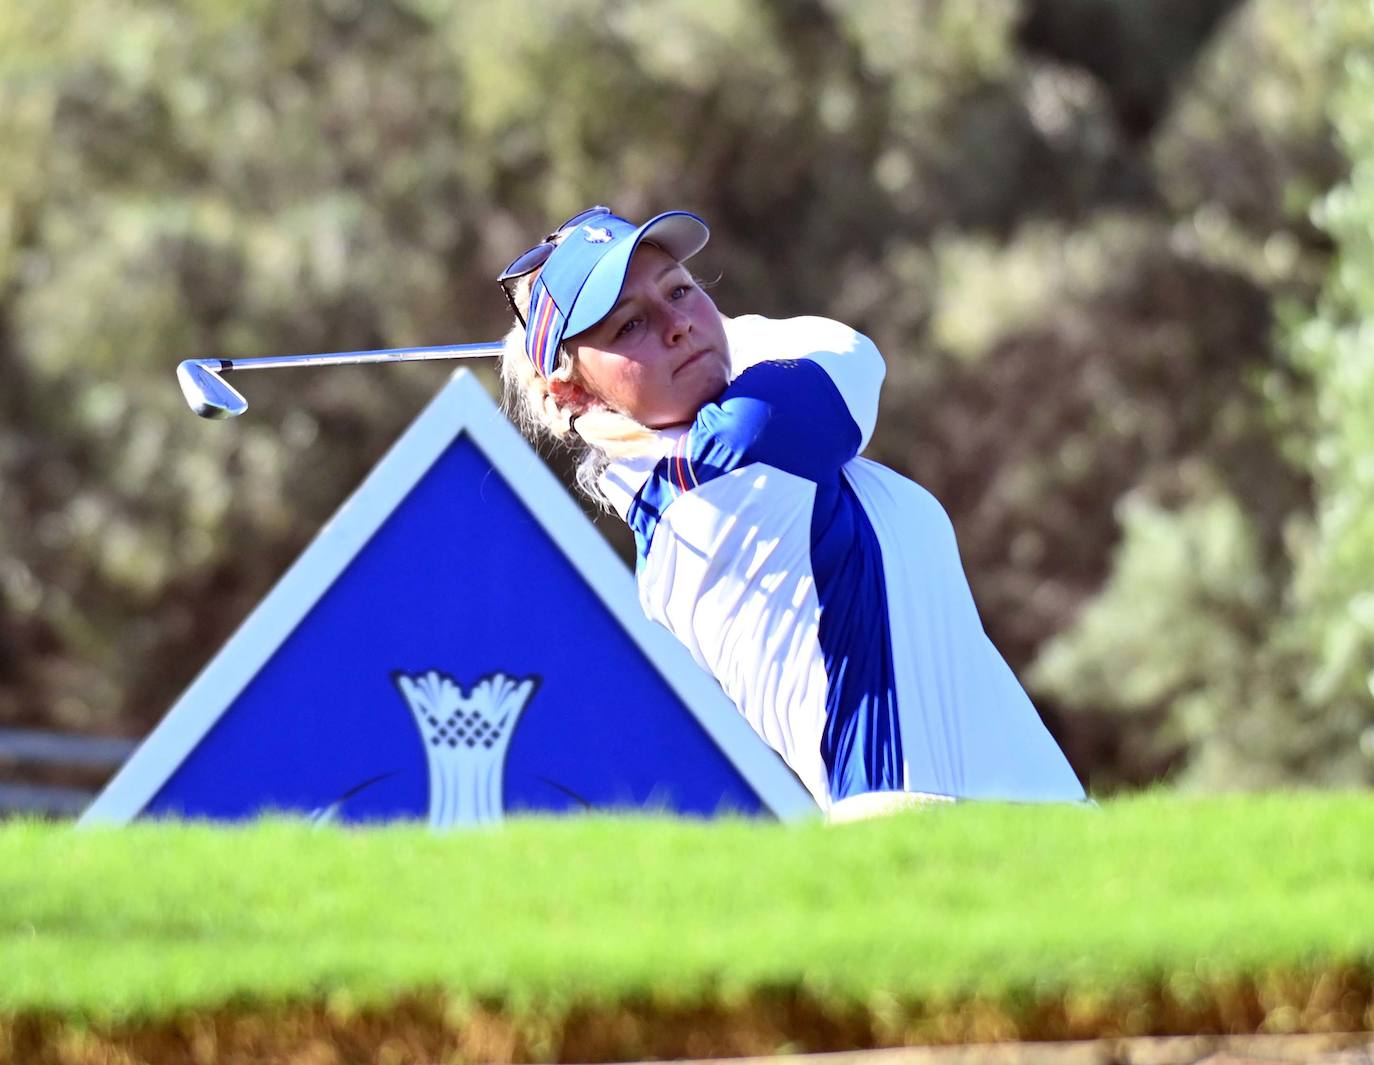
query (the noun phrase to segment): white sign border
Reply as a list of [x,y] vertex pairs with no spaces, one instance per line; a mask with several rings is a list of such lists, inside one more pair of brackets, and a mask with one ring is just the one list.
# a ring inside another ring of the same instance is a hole
[[500,412],[471,371],[458,370],[184,692],[178,701],[83,813],[78,825],[125,824],[137,817],[394,511],[460,434],[466,432],[723,753],[775,817],[789,821],[819,814],[807,790],[753,731],[717,685],[666,630],[646,619],[639,606],[633,577],[557,479]]

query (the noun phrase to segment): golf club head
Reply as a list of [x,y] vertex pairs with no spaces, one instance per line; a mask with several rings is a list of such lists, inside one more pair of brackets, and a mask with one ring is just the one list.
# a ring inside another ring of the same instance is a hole
[[235,417],[242,414],[248,407],[246,399],[236,390],[221,378],[218,371],[223,367],[222,360],[185,360],[177,366],[177,379],[187,403],[196,414],[204,418],[219,420]]

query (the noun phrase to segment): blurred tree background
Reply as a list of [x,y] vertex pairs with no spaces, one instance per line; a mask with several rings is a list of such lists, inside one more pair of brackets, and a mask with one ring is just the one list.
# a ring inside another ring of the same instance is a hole
[[[873,335],[891,366],[872,455],[926,484],[950,509],[985,622],[1095,793],[1163,778],[1200,789],[1374,782],[1374,10],[1362,0],[550,0],[531,18],[493,0],[101,0],[0,8],[0,723],[133,736],[148,730],[445,379],[441,367],[307,371],[256,383],[250,419],[206,424],[187,413],[171,373],[184,356],[324,351],[492,339],[507,325],[494,273],[553,222],[595,201],[634,217],[682,205],[711,220],[714,239],[696,263],[726,313],[831,314]],[[624,549],[616,521],[598,523]]]

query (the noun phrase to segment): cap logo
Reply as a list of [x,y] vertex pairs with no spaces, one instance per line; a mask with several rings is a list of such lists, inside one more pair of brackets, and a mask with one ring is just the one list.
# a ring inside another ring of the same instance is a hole
[[587,242],[596,244],[607,243],[612,240],[612,234],[610,230],[604,227],[590,225],[586,225],[583,228],[585,234],[584,238]]

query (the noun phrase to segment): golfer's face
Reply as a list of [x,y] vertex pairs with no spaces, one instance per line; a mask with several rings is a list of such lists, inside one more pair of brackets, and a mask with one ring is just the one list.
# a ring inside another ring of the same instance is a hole
[[581,383],[609,406],[652,428],[659,428],[691,421],[701,406],[717,397],[729,381],[729,350],[721,317],[710,297],[696,285],[687,269],[657,247],[643,245],[635,252],[618,302],[609,315],[596,325],[568,341]]

